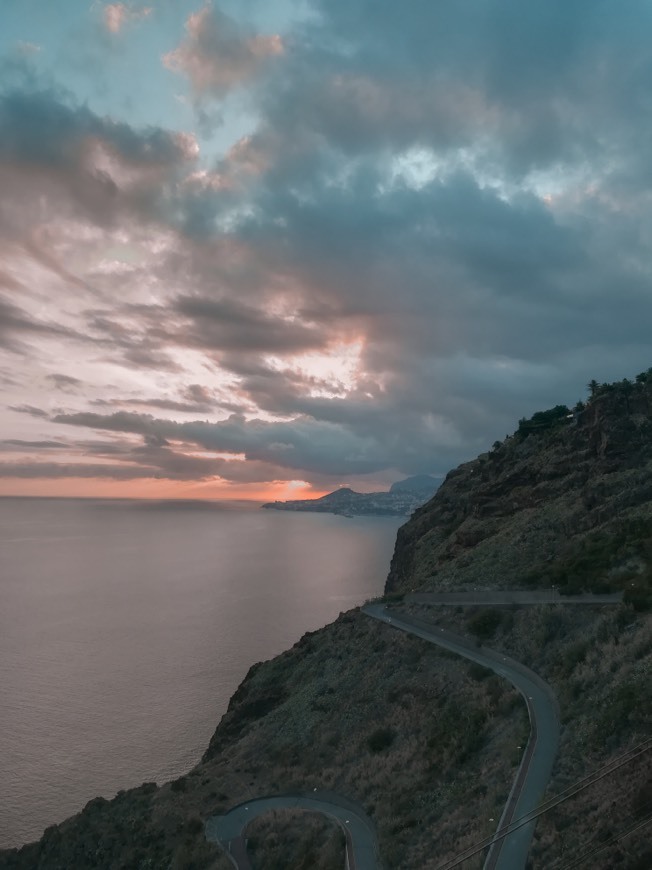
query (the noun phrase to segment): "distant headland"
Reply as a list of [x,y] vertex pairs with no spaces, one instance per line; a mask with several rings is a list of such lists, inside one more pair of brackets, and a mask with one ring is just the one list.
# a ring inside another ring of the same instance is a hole
[[422,474],[406,478],[391,485],[389,491],[366,493],[359,493],[347,487],[340,488],[319,498],[311,499],[269,502],[261,506],[267,509],[294,511],[325,512],[349,516],[369,515],[408,516],[417,508],[421,506],[434,495],[441,482],[432,476]]

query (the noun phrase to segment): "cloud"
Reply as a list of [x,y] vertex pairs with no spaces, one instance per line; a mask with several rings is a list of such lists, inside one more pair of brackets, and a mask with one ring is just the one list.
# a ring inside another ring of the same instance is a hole
[[54,373],[47,376],[47,380],[53,383],[56,388],[64,392],[76,392],[78,388],[83,385],[83,381],[75,377],[59,373]]
[[98,407],[135,406],[173,411],[186,414],[213,413],[221,406],[217,398],[206,388],[198,384],[193,384],[183,390],[181,400],[166,398],[136,398],[110,399],[100,399],[92,400],[91,404]]
[[185,296],[178,299],[175,304],[176,310],[190,321],[181,328],[184,343],[205,349],[236,352],[241,356],[251,351],[265,353],[279,351],[289,354],[322,346],[324,337],[318,330],[291,316],[286,317],[274,316],[267,312],[228,298],[218,299]]
[[201,10],[190,15],[186,23],[186,37],[178,48],[163,56],[163,63],[168,69],[185,74],[189,78],[194,91],[199,96],[209,95],[220,98],[235,88],[250,81],[263,67],[268,60],[283,53],[283,44],[279,35],[262,35],[249,32],[220,10],[208,5]]
[[41,419],[48,419],[50,415],[48,412],[43,409],[27,404],[23,404],[21,405],[10,405],[8,409],[19,413],[24,414]]
[[145,7],[138,9],[134,9],[124,3],[119,2],[105,5],[102,11],[103,22],[106,29],[111,34],[116,35],[120,33],[128,22],[145,18],[149,16],[153,11],[152,7]]
[[188,157],[188,138],[157,128],[136,131],[128,124],[97,116],[85,106],[76,106],[65,100],[63,94],[50,91],[5,90],[0,96],[0,159],[24,163],[35,163],[58,167],[89,167],[89,145],[95,142],[102,142],[120,158],[136,166],[177,164]]
[[[208,5],[189,17],[184,39],[164,62],[190,79],[198,113],[217,103],[227,121],[231,103],[248,106],[235,144],[220,132],[221,158],[199,153],[194,136],[157,128],[136,129],[29,78],[0,97],[0,183],[7,206],[0,214],[0,241],[6,302],[0,312],[3,346],[26,354],[8,370],[6,403],[35,414],[33,441],[49,436],[42,373],[26,368],[33,348],[45,337],[85,384],[55,421],[146,440],[147,460],[129,443],[101,457],[168,474],[274,474],[336,483],[356,476],[445,471],[513,429],[517,418],[560,401],[574,402],[588,380],[627,377],[649,366],[648,324],[651,320],[649,101],[652,79],[647,38],[652,11],[642,0],[626,5],[610,0],[526,4],[512,0],[439,4],[417,0],[410,7],[367,0],[314,0],[312,14],[274,38],[274,10],[265,6],[266,24],[248,28]],[[247,455],[224,467],[214,453]],[[100,454],[79,444],[80,455],[96,464]],[[127,19],[116,11],[117,32]]]
[[[272,465],[292,474],[299,470],[309,473],[331,475],[354,474],[368,474],[379,470],[392,463],[388,452],[392,451],[399,467],[404,461],[411,468],[408,451],[400,449],[396,452],[400,439],[400,432],[356,433],[349,427],[306,417],[296,418],[286,422],[270,422],[258,419],[248,421],[242,416],[232,415],[226,420],[214,423],[199,421],[180,423],[155,418],[151,415],[119,412],[109,415],[82,412],[70,414],[59,414],[52,419],[56,423],[154,437],[195,444],[206,450],[245,455],[246,460]],[[422,455],[418,460],[420,468],[425,463]]]
[[18,352],[23,349],[21,344],[15,340],[14,335],[48,337],[55,338],[74,337],[74,331],[56,323],[42,322],[33,318],[27,313],[9,301],[0,297],[0,346],[10,350]]
[[34,451],[58,449],[67,449],[68,445],[62,442],[49,440],[33,441],[18,439],[6,439],[0,442],[0,450],[13,452],[20,451]]
[[[283,477],[284,469],[271,463],[257,461],[247,462],[237,459],[216,458],[185,453],[181,450],[172,448],[156,437],[146,437],[141,447],[126,443],[120,444],[103,444],[99,442],[92,442],[86,445],[87,455],[108,461],[54,462],[17,460],[0,462],[0,478],[44,479],[89,478],[120,480],[159,479],[178,481],[205,480],[216,480],[237,483],[270,482]],[[15,439],[0,442],[0,451],[16,451],[20,453],[31,451],[46,451],[56,448],[72,450],[75,445],[66,445],[55,442],[30,442]]]
[[129,480],[157,477],[155,469],[132,467],[125,465],[112,465],[81,463],[20,462],[0,462],[0,478],[41,479],[58,479],[81,478]]
[[31,56],[38,53],[42,50],[42,46],[28,41],[18,41],[17,46],[18,51],[23,55],[27,57]]
[[36,227],[50,226],[57,221],[80,221],[108,231],[128,222],[137,225],[174,224],[177,215],[180,225],[188,221],[197,194],[181,180],[197,159],[198,147],[193,133],[166,130],[156,127],[137,129],[123,122],[95,114],[85,105],[79,105],[71,95],[56,89],[29,85],[24,87],[0,89],[0,183],[5,201],[14,205],[0,213],[0,229],[31,249],[31,255],[72,283],[79,279],[33,237]]

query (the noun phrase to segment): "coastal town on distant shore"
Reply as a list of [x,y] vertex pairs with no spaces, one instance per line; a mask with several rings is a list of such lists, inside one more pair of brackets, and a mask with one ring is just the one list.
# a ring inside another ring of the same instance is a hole
[[319,498],[311,499],[269,502],[262,505],[262,508],[289,511],[325,512],[348,516],[371,515],[408,516],[425,503],[434,495],[441,481],[428,475],[416,475],[394,483],[387,492],[359,493],[347,487],[340,488]]

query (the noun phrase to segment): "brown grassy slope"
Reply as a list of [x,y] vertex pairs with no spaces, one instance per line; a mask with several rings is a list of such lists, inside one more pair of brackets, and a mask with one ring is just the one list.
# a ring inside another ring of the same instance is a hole
[[[293,789],[328,788],[360,802],[378,826],[382,854],[390,867],[433,867],[433,853],[443,857],[471,838],[487,832],[506,795],[525,728],[523,712],[517,694],[497,681],[479,682],[469,677],[467,666],[418,639],[400,633],[353,612],[327,628],[305,638],[299,645],[266,665],[254,669],[216,733],[207,752],[204,769],[220,777],[229,799],[215,806],[220,811],[236,797]],[[270,698],[283,699],[261,719],[251,718],[251,711],[270,704]],[[450,812],[451,806],[465,807],[459,815]]]
[[[546,605],[532,608],[439,608],[415,606],[405,608],[438,625],[471,635],[480,633],[482,642],[527,664],[553,686],[560,703],[562,729],[560,749],[548,794],[558,794],[593,771],[603,767],[652,736],[652,616],[635,612],[631,606],[589,608],[559,605]],[[543,816],[537,826],[531,857],[533,870],[563,867],[589,849],[600,847],[626,828],[652,814],[652,751],[647,752]],[[596,870],[642,870],[651,866],[650,825],[590,857],[582,866]]]
[[335,821],[319,814],[294,810],[275,810],[256,819],[247,827],[246,832],[253,870],[286,870],[289,866],[296,870],[341,870],[345,863],[345,839],[343,833]]

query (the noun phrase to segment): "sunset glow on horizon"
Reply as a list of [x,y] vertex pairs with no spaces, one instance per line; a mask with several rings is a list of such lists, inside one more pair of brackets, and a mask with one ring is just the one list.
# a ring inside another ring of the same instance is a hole
[[116,498],[158,500],[246,500],[263,503],[272,501],[322,497],[327,492],[314,489],[304,482],[282,481],[270,484],[265,490],[256,485],[226,487],[222,481],[178,482],[159,480],[128,482],[97,478],[85,479],[68,478],[64,481],[39,479],[9,483],[4,481],[0,497]]

